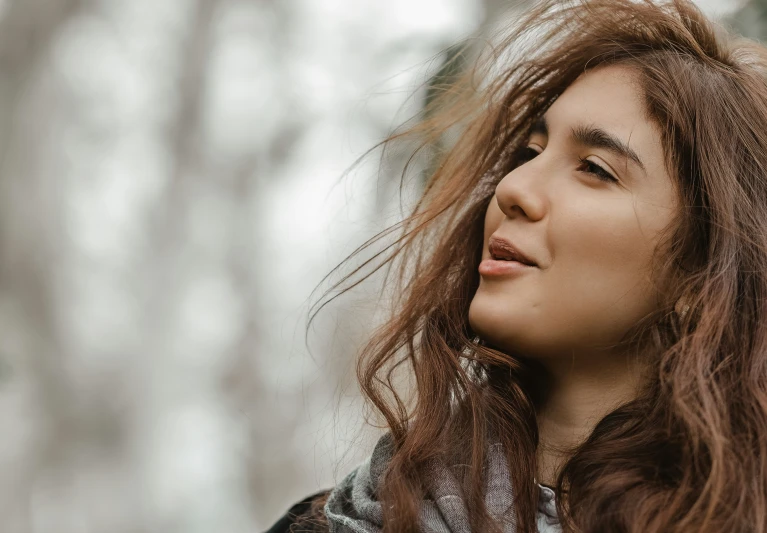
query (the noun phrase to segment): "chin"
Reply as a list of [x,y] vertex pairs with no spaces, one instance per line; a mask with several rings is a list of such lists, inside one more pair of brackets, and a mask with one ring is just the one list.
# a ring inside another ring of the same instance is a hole
[[[532,332],[530,328],[531,324],[527,324],[529,317],[519,316],[510,309],[508,304],[500,307],[486,301],[482,298],[475,298],[470,305],[468,317],[471,328],[481,339],[496,348],[508,353],[517,352],[524,347],[531,348],[525,338]],[[522,335],[526,331],[528,335]]]
[[557,341],[557,337],[545,321],[531,312],[529,308],[519,309],[514,309],[507,300],[499,303],[490,298],[480,296],[473,299],[469,309],[468,317],[469,323],[473,331],[490,346],[503,352],[536,359],[550,357],[560,353],[562,348]]

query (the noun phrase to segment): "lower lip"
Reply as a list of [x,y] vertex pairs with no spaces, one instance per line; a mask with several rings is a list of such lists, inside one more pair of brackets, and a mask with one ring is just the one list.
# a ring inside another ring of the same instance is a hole
[[524,264],[517,261],[509,261],[489,259],[484,259],[480,264],[478,269],[480,275],[487,277],[495,277],[512,275],[528,271],[537,268],[533,266]]

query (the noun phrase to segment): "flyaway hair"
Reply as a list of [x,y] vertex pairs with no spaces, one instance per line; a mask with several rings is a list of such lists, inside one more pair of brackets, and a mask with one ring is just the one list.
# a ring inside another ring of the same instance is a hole
[[[651,368],[639,397],[606,415],[583,444],[574,450],[557,480],[558,509],[565,531],[604,532],[767,532],[767,80],[767,51],[761,45],[731,36],[708,21],[690,1],[551,0],[538,4],[505,30],[503,39],[480,54],[477,66],[431,101],[424,120],[390,138],[416,138],[425,150],[449,131],[461,131],[454,144],[438,158],[421,199],[408,219],[379,238],[398,237],[375,257],[374,268],[391,268],[398,298],[390,319],[377,331],[361,355],[358,372],[361,389],[389,427],[396,448],[377,495],[385,504],[385,533],[416,533],[426,467],[433,458],[464,466],[461,479],[474,532],[498,531],[483,504],[485,452],[490,438],[502,441],[509,465],[520,533],[534,533],[538,491],[534,483],[538,434],[535,409],[546,392],[546,375],[534,361],[472,342],[475,336],[468,322],[468,308],[479,281],[477,268],[482,252],[484,215],[496,184],[514,166],[517,149],[523,146],[533,124],[581,73],[610,64],[626,65],[638,73],[648,118],[659,125],[669,173],[674,179],[683,208],[656,254],[658,292],[668,299],[657,313],[638,324],[624,339]],[[406,367],[415,384],[412,399],[395,385],[394,372]],[[673,312],[674,303],[683,297],[690,308],[680,321]],[[367,274],[358,270],[342,281],[340,287],[352,286]]]

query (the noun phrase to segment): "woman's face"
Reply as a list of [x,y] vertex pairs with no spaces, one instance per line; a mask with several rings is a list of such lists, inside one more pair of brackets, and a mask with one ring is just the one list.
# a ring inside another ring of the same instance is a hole
[[[583,73],[551,106],[531,134],[523,162],[501,180],[486,212],[480,284],[470,306],[469,319],[474,331],[499,349],[536,357],[587,355],[611,349],[635,323],[658,307],[656,276],[651,270],[653,254],[663,232],[677,214],[678,201],[671,175],[667,172],[658,125],[648,120],[636,72],[627,66],[611,65]],[[535,265],[519,263],[515,258]]]

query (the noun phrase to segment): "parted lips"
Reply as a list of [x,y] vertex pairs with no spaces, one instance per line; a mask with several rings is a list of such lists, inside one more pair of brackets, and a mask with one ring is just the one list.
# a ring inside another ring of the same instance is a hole
[[525,255],[508,241],[504,239],[495,236],[491,236],[489,240],[488,248],[492,258],[496,260],[515,261],[532,266],[537,266],[535,262]]

